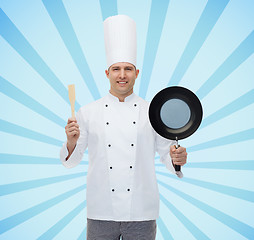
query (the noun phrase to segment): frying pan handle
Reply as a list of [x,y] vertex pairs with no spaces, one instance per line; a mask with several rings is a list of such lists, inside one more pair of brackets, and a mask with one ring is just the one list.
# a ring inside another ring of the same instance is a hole
[[[181,172],[181,166],[179,165],[174,165],[175,171],[179,172],[180,170]],[[178,140],[175,146],[176,150],[177,149],[181,146],[179,144],[178,146]]]
[[181,166],[179,165],[174,165],[175,171],[181,171]]

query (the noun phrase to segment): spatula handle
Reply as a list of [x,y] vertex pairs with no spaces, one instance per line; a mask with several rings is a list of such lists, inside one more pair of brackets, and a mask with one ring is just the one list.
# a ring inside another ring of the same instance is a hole
[[72,104],[71,106],[72,118],[75,118],[75,109],[74,111],[75,108]]
[[72,85],[68,85],[69,98],[71,106],[72,119],[73,118],[75,118],[75,86],[73,83]]

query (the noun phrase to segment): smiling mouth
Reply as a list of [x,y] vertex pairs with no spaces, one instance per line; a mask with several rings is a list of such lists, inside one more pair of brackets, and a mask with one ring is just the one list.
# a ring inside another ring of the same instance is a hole
[[117,83],[121,84],[125,84],[129,82],[127,81],[117,81]]

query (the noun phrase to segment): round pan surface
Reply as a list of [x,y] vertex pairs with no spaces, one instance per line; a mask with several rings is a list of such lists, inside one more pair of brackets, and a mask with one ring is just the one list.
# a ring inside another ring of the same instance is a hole
[[[168,139],[174,140],[178,140],[186,138],[194,133],[198,128],[201,122],[203,113],[202,106],[199,100],[195,94],[191,91],[185,88],[177,86],[169,87],[162,90],[158,93],[155,96],[152,100],[149,109],[149,118],[152,126],[157,133],[162,136]],[[181,106],[185,106],[184,111],[188,110],[187,121],[182,125],[177,127],[167,124],[163,121],[162,116],[162,108],[165,109],[169,105],[164,103],[169,103],[170,100],[174,100],[170,103],[172,105],[173,101],[183,103],[174,111],[170,110],[167,114],[171,122],[179,121],[174,117],[182,111]]]

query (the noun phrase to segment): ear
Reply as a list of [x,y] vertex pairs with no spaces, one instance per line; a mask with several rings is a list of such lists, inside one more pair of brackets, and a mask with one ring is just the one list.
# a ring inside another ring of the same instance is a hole
[[136,79],[138,77],[139,73],[139,69],[136,69]]
[[109,71],[107,70],[105,70],[105,75],[106,73],[107,78],[109,78]]

